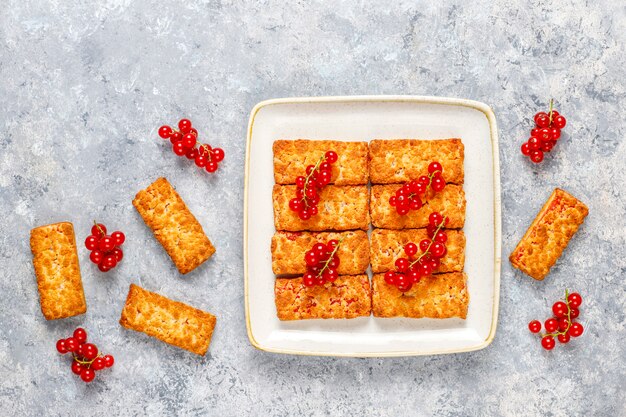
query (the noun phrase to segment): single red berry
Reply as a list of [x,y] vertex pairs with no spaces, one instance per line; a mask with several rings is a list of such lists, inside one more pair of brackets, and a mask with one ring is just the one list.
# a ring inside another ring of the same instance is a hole
[[160,127],[158,133],[160,137],[164,139],[168,139],[171,135],[172,134],[172,130],[170,126],[165,125]]
[[212,154],[213,160],[215,160],[217,162],[221,162],[224,158],[225,154],[223,150],[220,148],[215,148],[212,150]]
[[183,138],[181,142],[184,147],[188,149],[195,147],[196,143],[196,137],[192,133],[188,133],[183,136]]
[[536,127],[531,130],[531,137],[539,137],[541,129],[541,128]]
[[56,344],[56,348],[59,353],[64,354],[68,352],[68,351],[65,345],[65,339],[59,339]]
[[433,273],[432,265],[428,262],[424,262],[419,264],[419,271],[422,276],[427,276]]
[[83,368],[81,372],[80,376],[83,381],[87,383],[91,382],[95,377],[95,371],[89,368]]
[[420,272],[418,269],[414,269],[409,272],[408,276],[412,283],[414,284],[419,282],[421,278]]
[[205,167],[208,161],[207,157],[199,152],[195,159],[194,158],[195,165],[201,168]]
[[305,255],[305,263],[310,266],[314,266],[315,265],[320,261],[317,255],[314,251],[307,251]]
[[327,243],[328,250],[331,251],[335,249],[339,244],[339,241],[335,239],[331,239],[333,240],[329,240]]
[[573,322],[570,327],[568,331],[568,334],[572,337],[578,337],[582,335],[584,330],[584,329],[583,325],[577,322]]
[[106,366],[105,361],[103,357],[99,357],[95,358],[91,365],[91,367],[94,371],[98,371],[104,369]]
[[430,248],[432,241],[429,239],[423,239],[422,241],[421,239],[419,246],[421,251],[424,252],[428,251],[429,247]]
[[332,164],[336,162],[338,159],[338,154],[333,151],[327,151],[325,154],[326,161],[327,161]]
[[542,339],[541,343],[544,349],[548,350],[552,350],[555,346],[555,341],[553,337],[551,336],[544,336]]
[[440,213],[436,212],[434,212],[429,215],[429,224],[433,225],[434,226],[439,226],[444,220],[443,221],[443,217]]
[[101,261],[98,265],[98,269],[102,272],[108,272],[111,268],[105,265],[103,261]]
[[443,177],[437,175],[433,178],[431,186],[432,188],[435,192],[439,192],[441,191],[445,188],[446,184],[446,183]]
[[385,282],[390,285],[395,285],[395,279],[396,275],[394,271],[389,271],[385,273]]
[[432,246],[431,247],[431,255],[435,258],[440,258],[446,255],[447,250],[445,245],[439,242],[433,242]]
[[447,240],[447,235],[445,231],[441,230],[434,236],[434,240],[441,243],[445,243]]
[[533,151],[539,150],[541,145],[541,140],[537,137],[532,137],[527,141],[529,149],[530,150],[532,154],[532,150]]
[[565,344],[569,342],[570,340],[570,336],[568,333],[558,334],[557,338],[560,343]]
[[188,150],[185,155],[189,160],[195,160],[195,159],[198,155],[198,149],[194,147],[189,149]]
[[172,133],[170,137],[170,142],[173,144],[182,140],[183,136],[182,132],[176,131]]
[[541,129],[539,138],[541,142],[549,141],[552,140],[552,133],[550,128],[545,128]]
[[539,163],[543,161],[544,157],[544,153],[540,150],[534,150],[536,151],[532,151],[530,157],[531,161],[535,163]]
[[530,154],[530,149],[529,144],[530,143],[526,142],[521,145],[521,153],[526,156],[529,156]]
[[65,347],[68,352],[74,352],[77,348],[79,345],[79,343],[72,337],[68,337],[70,338],[65,339]]
[[103,258],[102,262],[103,266],[109,269],[113,268],[117,265],[117,261],[116,257],[112,254],[108,254]]
[[[538,112],[534,117],[534,121],[537,126],[541,128],[546,127],[549,123],[549,116],[547,113],[543,112]],[[542,125],[545,123],[545,126]]]
[[553,318],[549,318],[551,319],[546,320],[544,324],[546,331],[547,331],[550,333],[551,333],[555,332],[558,328],[558,323],[557,319]]
[[329,262],[328,264],[330,268],[336,268],[339,266],[340,262],[339,257],[335,255]]
[[79,362],[75,361],[73,361],[71,365],[71,369],[74,374],[79,375],[80,375],[82,371],[84,368]]
[[310,219],[311,217],[311,216],[310,212],[306,209],[302,209],[298,214],[300,219],[305,221]]
[[301,189],[305,187],[304,186],[306,182],[306,178],[303,176],[299,176],[295,178],[295,183],[297,187],[297,188]]
[[399,272],[403,272],[407,271],[409,266],[409,262],[408,259],[404,258],[400,258],[395,261],[395,265],[397,269]]
[[178,126],[181,132],[184,134],[188,133],[192,127],[192,124],[190,120],[186,119],[181,119],[178,124]]
[[112,233],[111,237],[112,237],[114,241],[116,246],[118,246],[122,245],[125,241],[125,237],[124,233],[119,231],[116,231]]
[[99,240],[96,236],[92,235],[91,235],[87,237],[85,241],[85,247],[89,250],[93,250],[98,246],[98,242]]
[[529,324],[528,326],[530,331],[533,333],[538,333],[541,329],[541,323],[537,320],[532,320]]
[[84,343],[81,344],[80,343],[77,349],[76,349],[74,353],[79,357],[81,358],[85,357],[83,355],[83,349]]
[[565,117],[559,115],[553,119],[553,125],[558,128],[561,129],[566,126],[566,121]]
[[553,141],[555,141],[559,139],[561,134],[561,130],[558,128],[551,128],[551,137]]
[[567,316],[568,309],[566,304],[561,301],[559,301],[553,304],[552,310],[554,314],[557,318],[561,318]]
[[84,343],[87,339],[87,334],[85,330],[84,329],[79,327],[80,328],[75,329],[73,333],[73,338],[80,344]]
[[86,360],[90,361],[94,359],[98,356],[98,350],[96,346],[94,344],[90,343],[84,343],[82,351],[83,355]]
[[205,156],[208,160],[209,155],[211,152],[212,148],[210,145],[206,144],[201,144],[198,148],[198,150],[199,154]]
[[115,240],[109,235],[107,235],[100,239],[98,246],[98,249],[101,251],[106,253],[112,250],[116,245]]
[[328,270],[324,272],[323,277],[327,282],[333,282],[338,278],[338,274],[336,269],[329,268]]
[[108,354],[104,356],[104,358],[105,364],[107,368],[112,367],[114,364],[114,358],[112,355]]
[[310,273],[306,273],[303,277],[303,284],[308,287],[315,285],[315,278],[314,274]]
[[303,206],[302,202],[301,200],[297,198],[294,198],[289,201],[289,206],[292,211],[294,211],[298,212]]
[[579,308],[582,303],[582,298],[579,293],[572,293],[568,295],[568,299],[567,300],[570,307],[571,308]]
[[436,162],[431,162],[428,167],[428,172],[431,174],[438,171],[438,172],[442,172],[443,170],[442,165],[438,162],[434,161]]
[[215,172],[218,168],[218,163],[214,161],[211,161],[206,164],[206,168],[207,172],[211,173]]
[[551,152],[551,151],[554,147],[554,142],[552,141],[546,141],[541,143],[541,151],[546,152]]
[[418,249],[416,244],[411,242],[408,242],[404,247],[404,251],[407,256],[412,257],[415,255],[416,255]]
[[181,156],[185,155],[188,149],[188,148],[185,147],[182,140],[180,141],[178,141],[173,144],[172,149],[175,154],[179,156]]
[[405,292],[409,291],[412,287],[412,283],[410,280],[406,280],[400,283],[397,283],[397,287],[401,292]]
[[570,311],[570,319],[575,319],[579,317],[580,312],[578,308],[571,308]]
[[396,212],[400,215],[405,215],[409,213],[410,209],[410,207],[402,206],[396,206]]
[[558,329],[561,333],[562,332],[568,329],[569,325],[569,322],[567,318],[566,317],[562,317],[558,319]]
[[92,235],[99,239],[106,235],[107,231],[106,227],[102,224],[96,224],[92,226],[91,231],[91,235]]
[[117,247],[111,251],[111,255],[113,255],[118,263],[123,259],[123,252],[121,248],[117,248]]

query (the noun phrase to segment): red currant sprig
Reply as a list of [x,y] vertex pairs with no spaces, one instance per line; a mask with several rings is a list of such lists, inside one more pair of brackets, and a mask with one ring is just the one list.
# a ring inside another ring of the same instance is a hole
[[205,168],[207,172],[214,173],[218,168],[220,163],[225,157],[224,151],[220,148],[213,148],[207,144],[201,144],[196,148],[198,133],[196,129],[192,127],[191,121],[187,119],[181,119],[178,124],[179,130],[173,130],[170,126],[164,125],[159,128],[159,136],[164,139],[170,139],[173,147],[173,152],[179,156],[185,156],[189,159],[194,161],[197,166],[201,168]]
[[296,194],[296,198],[289,200],[289,207],[292,211],[297,212],[300,220],[308,220],[312,217],[318,215],[319,192],[322,188],[330,183],[332,174],[332,165],[337,161],[338,155],[331,150],[326,152],[324,156],[320,157],[315,165],[310,165],[306,167],[306,176],[298,176],[295,181],[297,189]]
[[395,195],[391,196],[389,200],[389,204],[394,207],[399,215],[404,215],[408,214],[410,210],[419,210],[423,204],[421,196],[425,197],[429,187],[436,193],[444,189],[446,182],[442,175],[443,169],[439,162],[431,162],[428,167],[428,175],[421,176],[416,180],[409,181],[396,191]]
[[412,242],[407,243],[404,247],[404,251],[408,258],[400,258],[395,261],[396,271],[388,271],[385,275],[385,280],[387,284],[397,286],[400,291],[405,292],[410,290],[413,284],[418,283],[422,277],[430,275],[440,267],[440,260],[447,252],[447,248],[445,244],[447,240],[447,235],[443,229],[447,221],[447,217],[443,217],[439,212],[433,212],[429,217],[429,226],[435,227],[431,233],[427,231],[430,238],[422,240],[419,244],[419,249],[422,253],[416,257],[418,250],[418,245]]
[[340,262],[337,252],[342,240],[329,240],[326,244],[320,243],[315,244],[311,249],[305,253],[305,262],[307,266],[307,271],[303,277],[303,282],[305,286],[310,287],[316,285],[322,286],[327,282],[334,282],[338,277],[337,269]]
[[97,371],[112,367],[114,363],[114,358],[111,354],[103,355],[99,354],[97,346],[87,342],[87,333],[83,328],[78,328],[73,332],[73,336],[66,339],[61,339],[57,341],[56,348],[59,353],[64,354],[71,352],[73,355],[73,359],[71,369],[74,374],[79,375],[84,382],[91,382],[95,377]]
[[91,251],[90,259],[93,263],[98,265],[99,270],[103,272],[107,272],[117,266],[123,257],[123,252],[120,246],[125,242],[125,234],[117,230],[108,236],[106,226],[95,221],[91,229],[91,234],[85,239],[85,247]]
[[534,116],[535,126],[531,131],[531,137],[521,147],[522,154],[529,157],[534,163],[539,163],[544,160],[544,152],[549,152],[553,149],[561,135],[561,129],[565,126],[567,122],[564,116],[560,115],[557,111],[553,109],[553,100],[551,99],[549,105],[549,113],[539,112]]
[[[563,344],[568,343],[571,337],[577,337],[581,336],[584,330],[583,325],[576,321],[580,313],[579,308],[582,303],[582,297],[577,293],[569,293],[566,288],[565,295],[565,301],[558,301],[553,305],[552,310],[555,316],[545,321],[545,328],[548,333],[542,335],[541,343],[543,348],[547,350],[552,350],[555,346],[555,337]],[[542,326],[538,320],[533,320],[528,324],[529,330],[533,333],[540,333]]]

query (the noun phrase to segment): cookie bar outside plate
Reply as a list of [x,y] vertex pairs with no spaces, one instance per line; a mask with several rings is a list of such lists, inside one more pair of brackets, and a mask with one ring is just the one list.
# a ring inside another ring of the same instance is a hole
[[443,176],[448,184],[464,184],[464,146],[461,139],[454,139],[428,140],[406,139],[384,140],[374,140],[370,142],[370,180],[372,184],[381,184],[402,183],[416,179],[428,173],[428,165],[435,161],[441,163],[443,170]]
[[340,262],[336,272],[341,275],[355,275],[364,273],[369,265],[370,259],[369,243],[366,231],[358,230],[357,231],[335,232],[276,232],[271,240],[272,268],[275,275],[303,275],[306,271],[306,264],[304,260],[305,253],[311,249],[315,243],[326,243],[333,239],[341,241],[337,252]]
[[347,142],[328,140],[309,140],[299,139],[297,140],[278,140],[273,143],[274,163],[274,175],[276,184],[295,184],[296,177],[306,175],[306,166],[315,165],[326,152],[331,150],[337,153],[338,159],[332,166],[332,172],[331,183],[338,185],[364,185],[368,183],[368,142]]
[[557,188],[548,199],[509,258],[513,266],[537,280],[543,280],[548,274],[551,268],[559,258],[573,236],[583,222],[588,213],[588,209],[586,205],[565,191]]
[[59,223],[41,226],[31,230],[30,244],[33,255],[33,262],[40,298],[41,311],[47,320],[64,318],[86,313],[86,304],[81,277],[74,231],[72,223],[68,222]]

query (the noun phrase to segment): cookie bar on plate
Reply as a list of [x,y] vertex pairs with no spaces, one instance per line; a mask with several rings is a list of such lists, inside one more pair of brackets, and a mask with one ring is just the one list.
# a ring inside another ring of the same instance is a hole
[[466,284],[467,278],[466,274],[461,272],[438,274],[424,277],[407,292],[402,292],[395,286],[385,283],[384,274],[374,274],[372,282],[372,310],[375,317],[437,318],[436,319],[459,317],[466,320],[469,301],[469,295]]
[[509,258],[513,266],[537,280],[543,280],[567,246],[570,240],[584,220],[588,213],[587,206],[565,191],[557,188],[551,195]]
[[131,284],[125,305],[121,314],[120,323],[123,327],[144,333],[172,345],[203,356],[208,349],[216,322],[216,318],[211,314],[195,308],[181,302],[171,300],[158,294],[144,289],[134,284]]
[[428,195],[422,208],[416,211],[411,211],[406,215],[399,215],[394,207],[389,204],[389,198],[402,186],[396,183],[389,185],[375,185],[371,187],[371,199],[370,204],[372,224],[378,228],[394,229],[415,228],[422,228],[428,226],[430,213],[437,211],[449,219],[446,228],[458,229],[464,227],[466,206],[465,194],[462,185],[447,184],[441,192]]
[[443,176],[448,184],[464,184],[464,146],[460,139],[427,140],[405,139],[398,140],[373,140],[370,144],[370,180],[372,184],[381,184],[402,183],[417,179],[420,175],[425,175],[429,164],[434,161],[441,163],[443,170]]
[[299,218],[297,213],[289,209],[289,201],[296,196],[296,185],[274,185],[273,194],[274,221],[276,230],[295,231],[351,230],[356,229],[368,230],[369,224],[369,195],[367,186],[339,186],[333,185],[325,186],[319,193],[320,198],[319,211],[317,215],[306,221]]
[[300,140],[278,140],[273,143],[274,161],[274,175],[276,184],[294,184],[296,177],[304,175],[307,166],[316,164],[320,158],[329,150],[335,151],[338,155],[338,160],[333,164],[331,182],[337,185],[364,185],[368,183],[368,142],[348,142],[325,140]]
[[86,304],[81,277],[74,231],[72,223],[64,222],[36,227],[31,231],[30,244],[33,255],[33,261],[40,297],[41,310],[45,318],[49,320],[64,318],[86,313]]
[[326,283],[322,286],[305,287],[301,278],[278,278],[275,282],[275,300],[278,318],[282,321],[308,319],[347,319],[371,315],[371,293],[369,280],[367,275],[359,275],[353,276],[345,275],[338,277],[333,283]]
[[358,230],[357,231],[335,232],[276,232],[272,238],[271,246],[272,258],[272,268],[275,275],[303,275],[306,271],[306,264],[303,259],[306,251],[310,250],[315,243],[326,243],[330,240],[342,240],[337,253],[341,261],[337,269],[339,275],[351,275],[364,274],[369,264],[369,243],[366,231]]
[[159,178],[147,188],[139,192],[133,200],[133,204],[155,236],[164,248],[176,266],[180,273],[185,274],[193,270],[213,255],[215,248],[204,232],[202,227],[176,191],[165,178]]
[[[406,256],[404,252],[404,247],[407,243],[412,242],[419,246],[420,241],[429,237],[425,228],[419,229],[389,230],[390,229],[374,229],[371,234],[371,240],[370,253],[372,272],[377,273],[384,272],[395,269],[395,261],[399,258]],[[440,259],[441,263],[436,272],[458,272],[463,271],[465,260],[465,234],[460,230],[444,229],[447,235],[447,240],[445,244],[447,249],[446,255]]]

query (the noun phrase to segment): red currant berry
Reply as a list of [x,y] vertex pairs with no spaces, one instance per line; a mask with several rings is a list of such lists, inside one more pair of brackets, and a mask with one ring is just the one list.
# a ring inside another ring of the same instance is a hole
[[539,163],[543,161],[544,157],[544,155],[543,151],[539,150],[534,150],[536,151],[532,151],[530,157],[531,161],[535,163]]
[[77,375],[80,375],[82,371],[84,368],[79,362],[75,361],[73,361],[71,367],[72,372]]
[[442,172],[443,170],[442,165],[438,162],[434,161],[436,162],[431,162],[428,167],[428,171],[431,175],[432,174],[436,172]]
[[549,116],[547,113],[543,112],[538,112],[534,117],[534,121],[537,126],[540,127],[546,127],[539,124],[544,124],[539,121],[543,122],[545,118],[546,123],[547,121],[546,126],[549,122]]
[[294,198],[289,201],[289,208],[293,211],[294,211],[298,212],[303,206],[302,202],[300,199]]
[[106,366],[105,361],[103,357],[99,357],[95,358],[91,365],[91,367],[94,371],[98,371],[104,369]]
[[329,268],[336,268],[339,266],[340,262],[339,257],[335,255],[329,262],[328,264]]
[[99,239],[106,235],[107,231],[106,227],[102,224],[96,224],[92,226],[91,231],[91,235],[92,235]]
[[530,154],[530,149],[529,144],[530,143],[526,142],[521,145],[521,153],[526,156],[529,156]]
[[553,318],[549,318],[551,319],[546,320],[544,324],[546,331],[547,331],[550,333],[551,333],[555,332],[558,328],[558,323],[557,319]]
[[409,257],[412,257],[416,255],[418,249],[416,244],[409,242],[404,246],[404,250],[405,254]]
[[431,183],[432,188],[435,192],[439,192],[441,191],[445,188],[446,184],[445,180],[440,176],[435,176],[432,181],[432,185]]
[[319,175],[318,182],[322,186],[328,185],[331,181],[331,172],[329,171],[321,171]]
[[[90,361],[94,359],[98,356],[98,350],[96,346],[94,344],[90,343],[85,343],[84,345],[83,343],[82,353],[85,359],[89,361]],[[67,345],[67,340],[66,343]]]
[[295,182],[296,186],[300,189],[304,188],[304,186],[306,182],[306,180],[304,176],[297,176]]
[[208,161],[207,157],[199,152],[195,159],[194,158],[195,165],[201,168],[205,167]]
[[430,178],[427,176],[423,175],[418,178],[418,183],[425,184],[423,185],[428,186],[430,183]]
[[198,155],[198,150],[195,148],[189,148],[185,155],[187,159],[191,160],[195,160],[195,159]]
[[409,213],[410,209],[409,207],[403,206],[398,206],[397,205],[396,210],[399,215],[405,215]]
[[548,350],[552,350],[555,346],[555,341],[553,337],[551,336],[544,336],[542,339],[541,343],[544,349]]
[[336,269],[329,268],[325,273],[324,271],[323,278],[328,282],[333,282],[338,278],[338,274]]
[[112,254],[108,254],[103,258],[101,263],[104,267],[109,269],[109,270],[113,268],[117,265],[117,261],[116,257]]
[[210,145],[206,144],[201,144],[198,148],[198,150],[199,154],[204,156],[208,158],[210,153],[211,153],[212,148]]
[[73,338],[80,344],[84,343],[87,339],[87,335],[86,331],[82,328],[78,328],[74,330],[73,334]]
[[568,309],[566,304],[561,301],[559,301],[553,304],[552,310],[554,314],[557,318],[561,318],[567,316]]
[[551,129],[547,128],[542,128],[544,129],[541,129],[539,138],[541,142],[543,142],[552,140],[552,134]]
[[571,308],[579,308],[582,303],[582,298],[579,293],[572,293],[568,295],[568,299],[567,300],[570,307]]
[[551,152],[551,151],[554,147],[554,142],[552,141],[546,141],[541,143],[541,151],[546,152]]
[[537,320],[532,320],[529,324],[528,326],[530,331],[533,333],[538,333],[541,329],[541,323]]
[[560,343],[565,344],[569,342],[570,340],[570,336],[568,333],[558,334],[557,338]]
[[315,266],[320,260],[315,252],[315,251],[312,250],[305,253],[305,263],[310,266]]
[[431,245],[431,240],[429,239],[423,239],[422,241],[421,239],[419,246],[421,251],[423,252],[427,252]]
[[447,241],[447,235],[445,231],[441,230],[434,236],[434,240],[437,242],[444,243]]
[[98,242],[100,240],[95,236],[91,235],[87,237],[85,241],[85,247],[89,250],[93,250],[98,246]]
[[568,331],[568,334],[572,337],[578,337],[582,335],[584,330],[583,325],[577,322],[573,322],[570,327]]
[[306,209],[302,209],[298,214],[300,219],[305,221],[310,219],[311,217],[310,211]]
[[562,317],[558,319],[558,329],[561,333],[562,332],[568,329],[569,325],[569,322],[567,318],[566,317]]
[[444,220],[443,221],[443,217],[440,213],[436,212],[434,212],[429,215],[429,224],[433,225],[438,227]]
[[98,249],[103,252],[108,252],[112,250],[116,245],[115,241],[114,240],[111,235],[107,235],[100,239],[98,246]]
[[558,115],[553,120],[553,125],[558,128],[561,129],[565,127],[566,123],[566,120],[564,116]]
[[179,141],[174,143],[172,149],[175,154],[179,156],[181,156],[185,155],[188,149],[188,148],[185,147],[182,141]]
[[571,308],[570,311],[570,319],[573,319],[571,320],[578,318],[580,313],[578,308]]
[[214,148],[212,151],[212,157],[214,161],[219,163],[220,162],[224,159],[225,154],[223,150],[220,148]]
[[431,247],[431,255],[435,258],[440,258],[446,255],[447,250],[445,245],[439,242],[433,242],[432,246]]
[[338,154],[333,151],[327,151],[325,154],[326,161],[330,163],[331,164],[335,163],[338,159]]
[[85,382],[88,383],[92,381],[95,377],[95,371],[89,368],[83,368],[80,374],[81,379]]
[[210,173],[214,173],[218,168],[218,163],[214,161],[208,161],[206,165],[206,171]]
[[104,358],[106,367],[109,368],[113,366],[114,364],[114,358],[112,355],[108,354],[104,356]]
[[551,138],[554,142],[555,141],[559,139],[561,134],[561,130],[557,128],[551,128]]
[[183,138],[181,142],[184,147],[188,149],[195,147],[196,143],[196,137],[192,133],[188,133],[183,136]]
[[108,272],[111,268],[105,265],[103,261],[101,261],[98,265],[98,269],[102,272]]
[[176,131],[177,132],[173,132],[170,137],[170,142],[173,144],[182,140],[183,136],[184,135],[180,132]]
[[405,292],[409,291],[412,287],[412,283],[410,280],[406,280],[400,283],[397,283],[397,287],[401,292]]
[[413,284],[417,283],[420,281],[421,277],[419,270],[415,269],[414,269],[410,271],[408,275],[409,278]]
[[122,245],[125,241],[125,234],[119,231],[116,231],[112,233],[111,237],[112,237],[114,241],[116,246],[118,246]]
[[315,278],[314,274],[310,273],[306,273],[303,277],[303,284],[308,287],[315,285]]
[[339,244],[339,241],[335,239],[334,239],[327,241],[327,247],[329,251],[331,251],[335,249]]
[[165,125],[160,127],[158,133],[160,137],[164,139],[168,139],[171,135],[172,134],[172,130],[170,126]]
[[541,143],[540,139],[537,137],[532,137],[527,141],[528,145],[531,152],[540,149]]
[[434,271],[438,269],[441,263],[439,258],[434,258],[434,257],[429,260],[429,261],[431,265],[431,269]]
[[111,251],[111,255],[114,256],[118,264],[123,258],[123,252],[121,248],[115,248]]
[[59,353],[64,354],[68,352],[68,351],[65,345],[65,339],[59,339],[56,344],[56,348]]
[[390,285],[395,285],[395,281],[396,275],[394,271],[389,271],[385,273],[385,282]]
[[411,199],[410,200],[409,208],[414,211],[419,210],[422,206],[422,202],[420,198],[416,195]]
[[409,267],[409,263],[408,259],[404,258],[400,258],[395,261],[395,265],[397,269],[399,272],[403,272],[407,271]]
[[79,344],[73,337],[68,337],[70,338],[65,339],[65,347],[68,352],[73,352],[78,348]]
[[541,129],[536,127],[531,130],[531,137],[539,137]]
[[179,130],[184,134],[188,133],[191,129],[192,128],[192,124],[190,120],[186,119],[181,119],[178,124]]

